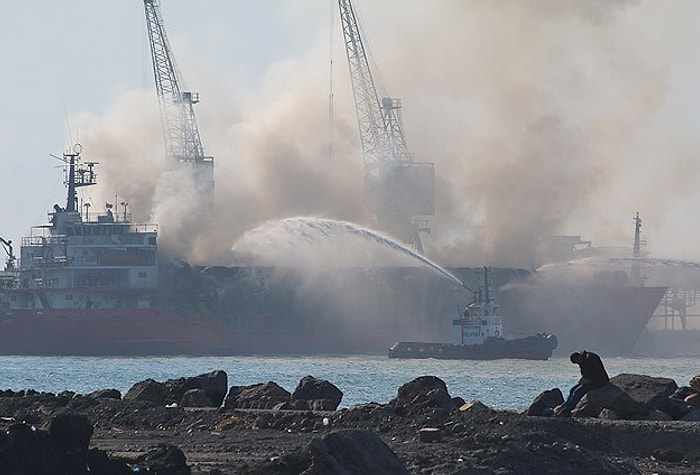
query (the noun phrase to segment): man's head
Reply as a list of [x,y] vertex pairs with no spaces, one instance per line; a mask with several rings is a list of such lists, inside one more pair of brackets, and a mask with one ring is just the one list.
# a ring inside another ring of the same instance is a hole
[[571,363],[575,364],[579,364],[581,360],[583,352],[579,353],[580,352],[575,352],[570,355],[570,359]]

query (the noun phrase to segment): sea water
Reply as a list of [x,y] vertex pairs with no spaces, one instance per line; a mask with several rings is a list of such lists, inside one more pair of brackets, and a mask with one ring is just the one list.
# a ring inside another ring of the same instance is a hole
[[[547,361],[507,360],[480,361],[423,359],[419,360],[390,359],[385,356],[352,356],[260,357],[141,357],[137,358],[115,357],[42,357],[12,356],[0,357],[0,389],[20,390],[25,389],[56,393],[67,390],[83,394],[100,389],[114,388],[125,394],[134,383],[149,378],[162,382],[168,379],[197,375],[221,369],[227,372],[229,386],[249,385],[273,381],[292,393],[302,377],[309,375],[330,381],[343,392],[342,407],[371,402],[386,403],[396,396],[399,387],[417,377],[426,375],[437,376],[445,382],[451,396],[459,396],[468,401],[476,399],[491,407],[499,409],[520,410],[527,408],[536,396],[546,389],[560,388],[565,395],[580,376],[578,367],[565,358],[553,358]],[[693,375],[700,373],[700,360],[693,358],[659,359],[652,358],[602,358],[611,377],[623,373],[641,374],[674,379],[679,386],[687,385]]]

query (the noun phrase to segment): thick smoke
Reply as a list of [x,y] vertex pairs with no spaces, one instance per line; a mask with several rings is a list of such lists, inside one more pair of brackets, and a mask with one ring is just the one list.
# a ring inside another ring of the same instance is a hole
[[[682,34],[664,25],[692,17],[677,3],[623,1],[533,0],[518,2],[446,0],[431,2],[356,2],[389,95],[402,98],[407,138],[417,160],[436,164],[437,207],[430,234],[423,236],[427,256],[443,265],[535,266],[538,238],[554,234],[581,234],[600,243],[631,243],[635,210],[645,217],[647,235],[674,242],[662,230],[698,178],[698,165],[681,169],[696,153],[699,145],[673,127],[682,119],[669,113],[669,88],[673,83],[673,62],[679,55],[667,55],[670,48],[683,47]],[[135,216],[159,222],[161,249],[198,265],[229,261],[232,242],[263,221],[306,215],[352,221],[365,226],[373,225],[362,203],[363,183],[359,139],[340,31],[336,31],[333,151],[329,153],[327,25],[303,25],[319,30],[317,47],[271,65],[257,87],[244,90],[225,82],[231,77],[197,76],[199,59],[176,50],[182,71],[203,95],[197,113],[206,151],[215,156],[216,202],[207,208],[192,198],[187,180],[166,168],[154,92],[138,91],[121,96],[106,114],[82,116],[79,126],[86,153],[101,162],[103,200],[116,191],[129,204]],[[656,249],[691,255],[691,245]]]

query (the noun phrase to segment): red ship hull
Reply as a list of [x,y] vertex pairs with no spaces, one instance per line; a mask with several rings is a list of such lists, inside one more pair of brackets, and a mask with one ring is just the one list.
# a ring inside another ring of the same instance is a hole
[[[9,309],[0,314],[0,355],[249,355],[322,354],[384,354],[395,341],[450,341],[449,327],[456,307],[463,299],[463,292],[446,290],[443,282],[433,277],[420,281],[410,269],[398,271],[391,281],[392,296],[385,296],[386,288],[378,285],[355,288],[354,295],[363,296],[340,304],[332,298],[324,300],[315,287],[302,293],[294,286],[295,278],[269,283],[268,290],[283,296],[276,300],[267,294],[245,307],[247,288],[234,279],[228,287],[235,294],[207,313],[198,313],[194,305],[175,304],[174,298],[182,296],[184,302],[201,302],[206,298],[199,294],[184,295],[186,289],[203,287],[187,280],[183,287],[165,294],[159,301],[171,303],[152,308]],[[566,355],[571,351],[587,349],[606,355],[633,354],[633,347],[665,292],[666,287],[642,287],[574,285],[547,286],[519,284],[498,292],[503,318],[504,333],[510,339],[541,332],[556,335],[559,345],[554,356]],[[344,275],[338,270],[325,280]],[[219,280],[214,284],[225,287]]]
[[564,356],[571,352],[586,349],[608,356],[621,356],[633,354],[633,347],[653,314],[668,287],[636,287],[593,285],[523,285],[514,287],[503,292],[504,330],[513,335],[523,332],[550,332],[558,337],[559,346],[555,355]]
[[395,336],[388,331],[379,331],[375,328],[354,328],[333,337],[327,332],[299,330],[288,328],[256,328],[232,329],[229,323],[220,318],[180,316],[166,311],[147,309],[113,310],[66,310],[16,311],[0,318],[0,355],[31,355],[64,356],[111,355],[136,356],[159,355],[260,355],[307,354],[382,353]]

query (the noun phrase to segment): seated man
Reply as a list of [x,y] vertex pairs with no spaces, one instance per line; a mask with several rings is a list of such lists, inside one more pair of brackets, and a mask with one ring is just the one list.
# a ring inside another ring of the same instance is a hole
[[593,352],[589,352],[585,351],[572,353],[570,357],[571,362],[580,365],[581,377],[577,385],[571,388],[568,398],[562,405],[558,406],[554,409],[554,415],[560,417],[569,417],[572,411],[581,399],[589,390],[602,387],[609,383],[609,377],[599,356]]

